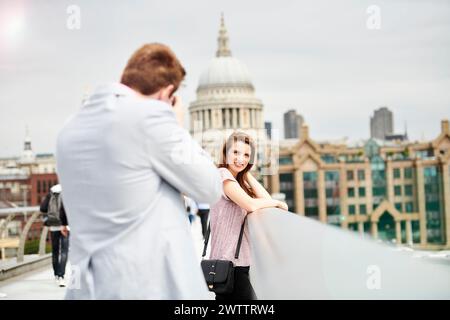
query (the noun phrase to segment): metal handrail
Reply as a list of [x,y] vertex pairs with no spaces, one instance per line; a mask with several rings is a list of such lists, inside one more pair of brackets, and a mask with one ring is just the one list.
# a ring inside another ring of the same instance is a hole
[[277,208],[265,208],[252,213],[248,216],[249,240],[251,244],[252,260],[250,275],[252,285],[259,299],[341,299],[357,299],[361,300],[374,299],[449,299],[450,267],[446,251],[428,257],[415,255],[420,252],[412,249],[405,251],[401,247],[380,243],[374,239],[359,236],[353,232],[325,224],[297,214],[290,214]]
[[0,209],[0,216],[5,215],[7,215],[13,213],[26,213],[30,212],[39,211],[41,207],[37,206],[32,206],[34,207],[18,207],[10,208]]

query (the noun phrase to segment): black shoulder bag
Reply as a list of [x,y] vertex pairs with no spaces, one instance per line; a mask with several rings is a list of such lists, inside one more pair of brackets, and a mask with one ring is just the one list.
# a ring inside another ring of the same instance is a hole
[[[210,291],[214,292],[218,294],[227,294],[233,292],[234,286],[234,265],[232,261],[226,260],[205,260],[207,259],[201,261],[201,267],[207,284]],[[242,224],[238,241],[236,248],[235,254],[235,258],[238,259],[247,215],[246,215]],[[202,257],[206,256],[207,247],[211,230],[210,229],[210,223],[205,236],[204,247]]]

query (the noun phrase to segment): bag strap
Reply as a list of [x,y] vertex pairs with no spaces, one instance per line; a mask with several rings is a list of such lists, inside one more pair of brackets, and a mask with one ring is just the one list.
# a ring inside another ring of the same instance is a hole
[[[238,259],[244,231],[244,229],[247,217],[248,214],[246,214],[243,222],[241,226],[238,242],[236,248],[235,255],[235,259]],[[211,230],[210,225],[210,221],[208,224],[208,228],[205,236],[203,254],[202,252],[202,257],[204,257],[206,255],[207,247],[209,240]]]

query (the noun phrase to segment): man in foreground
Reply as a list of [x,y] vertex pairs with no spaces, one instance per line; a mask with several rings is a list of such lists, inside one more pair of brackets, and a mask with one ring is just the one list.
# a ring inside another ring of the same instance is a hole
[[217,169],[207,155],[182,127],[182,107],[180,99],[174,95],[185,75],[185,71],[173,53],[167,46],[159,44],[148,44],[136,51],[130,59],[122,75],[121,83],[100,86],[86,100],[82,108],[61,130],[57,143],[57,169],[63,192],[67,214],[71,223],[71,263],[75,272],[66,299],[207,299],[209,295],[198,261],[183,203],[182,193],[198,201],[210,203],[216,202],[221,194],[221,181]]

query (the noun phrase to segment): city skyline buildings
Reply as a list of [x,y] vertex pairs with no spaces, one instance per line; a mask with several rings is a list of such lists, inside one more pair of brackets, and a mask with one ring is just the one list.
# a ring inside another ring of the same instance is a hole
[[301,133],[301,129],[305,121],[304,120],[303,116],[301,114],[297,114],[296,110],[292,109],[284,113],[283,116],[284,138],[287,139],[291,139],[300,138]]
[[[367,4],[352,1],[336,4],[319,1],[307,6],[303,3],[281,2],[275,7],[269,3],[258,3],[258,12],[253,11],[255,3],[231,1],[224,4],[179,4],[180,11],[168,16],[147,18],[152,11],[170,9],[167,3],[154,4],[137,1],[131,5],[113,1],[107,6],[86,1],[79,1],[82,20],[80,30],[67,30],[67,3],[59,3],[54,6],[44,6],[40,3],[11,2],[5,1],[0,6],[3,23],[21,27],[5,34],[5,25],[0,26],[0,43],[3,49],[0,55],[0,158],[20,154],[24,135],[24,128],[28,124],[36,153],[53,153],[57,132],[68,117],[80,107],[82,97],[100,83],[118,80],[126,61],[134,50],[145,42],[158,41],[166,43],[172,47],[188,71],[185,86],[180,92],[186,108],[195,98],[195,89],[201,71],[216,50],[216,44],[210,40],[216,37],[220,12],[224,11],[234,54],[247,63],[258,97],[265,103],[264,121],[272,121],[274,129],[282,130],[282,115],[290,106],[300,105],[315,137],[322,139],[348,137],[356,140],[367,137],[367,117],[376,106],[387,105],[396,114],[395,125],[398,129],[407,121],[411,140],[426,140],[438,135],[434,123],[450,116],[447,108],[450,104],[448,56],[450,52],[448,44],[450,3],[416,3],[379,1],[383,22],[379,31],[366,28]],[[408,15],[403,14],[407,5]],[[340,123],[331,127],[329,123]]]
[[442,250],[450,248],[450,129],[448,120],[442,119],[440,129],[440,134],[430,141],[418,143],[407,141],[388,141],[370,138],[355,145],[343,143],[332,143],[316,140],[310,135],[308,126],[302,127],[302,138],[298,140],[286,140],[281,143],[278,174],[264,177],[264,182],[270,192],[284,194],[291,212],[343,228],[353,230],[361,235],[366,234],[382,241],[410,246],[420,249]]
[[392,112],[385,106],[378,109],[374,110],[374,115],[370,117],[370,137],[382,140],[385,140],[387,136],[394,134],[394,116]]

